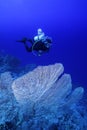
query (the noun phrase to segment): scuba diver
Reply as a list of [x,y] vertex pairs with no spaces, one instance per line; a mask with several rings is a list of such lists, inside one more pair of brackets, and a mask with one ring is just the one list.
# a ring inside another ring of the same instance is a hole
[[[31,39],[23,38],[22,40],[18,40],[17,42],[21,42],[25,44],[24,45],[26,49],[28,52],[32,52],[35,56],[41,56],[43,53],[48,52],[49,52],[50,47],[52,44],[52,39],[50,37],[46,36],[44,32],[43,32],[41,28],[40,27],[37,31],[37,35],[33,37],[35,38]],[[27,44],[27,42],[30,42],[31,44],[30,48]]]

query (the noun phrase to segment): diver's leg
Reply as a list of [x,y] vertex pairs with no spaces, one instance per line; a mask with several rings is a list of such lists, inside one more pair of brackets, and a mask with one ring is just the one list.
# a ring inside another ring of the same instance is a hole
[[25,47],[27,52],[32,52],[32,47],[28,47],[28,46],[25,42],[24,45]]
[[32,39],[31,39],[26,40],[31,43],[33,46],[34,42]]

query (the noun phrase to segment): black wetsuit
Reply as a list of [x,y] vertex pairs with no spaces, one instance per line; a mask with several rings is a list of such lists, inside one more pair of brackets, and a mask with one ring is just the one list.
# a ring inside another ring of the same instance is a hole
[[[40,53],[44,52],[48,52],[50,48],[51,42],[52,44],[52,39],[48,37],[45,38],[40,40],[35,41],[31,39],[24,38],[21,40],[20,40],[16,42],[20,42],[24,43],[24,45],[26,49],[27,52],[31,52],[35,51],[39,53],[40,51]],[[27,44],[27,42],[31,43],[31,44],[30,48]]]
[[[27,41],[31,43],[32,45],[33,46],[29,47],[26,42],[24,42],[25,47],[28,52],[32,52],[33,50],[37,51],[41,50],[45,52],[48,51],[49,51],[50,45],[52,42],[53,41],[49,38],[44,41],[45,40],[39,40],[35,42],[34,40],[28,39]],[[49,46],[48,48],[46,44],[49,44]]]

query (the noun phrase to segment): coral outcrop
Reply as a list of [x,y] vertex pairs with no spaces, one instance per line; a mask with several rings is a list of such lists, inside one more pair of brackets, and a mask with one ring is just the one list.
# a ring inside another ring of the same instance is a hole
[[84,91],[83,87],[78,87],[74,90],[72,90],[72,82],[70,74],[65,74],[63,65],[59,63],[57,63],[53,65],[43,66],[39,66],[32,71],[28,72],[25,74],[15,79],[13,79],[11,73],[9,72],[2,73],[0,76],[0,130],[8,129],[11,130],[63,130],[83,130],[87,128],[87,117],[85,108],[80,105],[78,104],[81,99],[82,99],[84,92]]
[[[59,107],[62,105],[66,104],[66,100],[67,100],[67,104],[72,105],[74,103],[78,102],[81,98],[83,94],[84,90],[82,87],[80,87],[74,90],[73,94],[72,92],[72,88],[71,77],[69,74],[62,74],[64,70],[64,68],[62,64],[57,64],[53,65],[45,66],[40,66],[35,69],[31,72],[30,72],[15,80],[12,85],[12,88],[14,92],[14,94],[17,100],[21,105],[22,102],[22,104],[26,102],[30,102],[30,101],[34,103],[38,102],[41,106],[50,107],[55,106],[55,105]],[[69,95],[70,93],[70,97]],[[68,99],[67,97],[68,95]]]
[[20,60],[13,56],[5,53],[6,52],[0,51],[0,74],[8,71],[12,73],[11,74],[13,78],[17,78],[27,73],[28,72],[33,70],[36,66],[35,64],[29,64],[25,66],[22,66]]
[[[72,85],[71,76],[68,74],[64,74],[64,68],[62,64],[55,63],[57,64],[46,66],[39,66],[31,72],[28,73],[17,79],[13,82],[12,87],[15,97],[19,103],[23,108],[23,111],[26,111],[27,114],[25,114],[26,118],[28,114],[32,114],[32,117],[35,118],[34,123],[33,121],[34,125],[30,128],[33,129],[38,128],[38,126],[43,128],[48,129],[51,127],[50,124],[55,124],[58,129],[58,123],[59,121],[59,126],[61,130],[64,130],[64,127],[66,127],[66,130],[70,129],[71,126],[74,130],[74,126],[70,125],[73,123],[71,123],[68,127],[66,122],[61,128],[61,124],[65,122],[62,118],[66,118],[63,116],[67,116],[68,113],[69,117],[67,117],[67,121],[69,118],[71,114],[73,117],[74,118],[79,115],[77,111],[77,115],[72,115],[76,113],[76,111],[74,112],[76,105],[82,97],[84,92],[84,89],[81,87],[76,88],[73,92],[72,89]],[[80,119],[78,121],[80,124],[81,120],[81,116]],[[83,123],[82,128],[84,127],[85,123]],[[37,123],[35,124],[35,119]],[[60,118],[61,116],[61,120],[60,122]],[[41,123],[42,122],[44,123]],[[49,125],[46,125],[47,124]],[[77,125],[76,126],[77,128]]]
[[14,97],[14,95],[11,87],[13,80],[12,76],[11,76],[10,72],[4,72],[6,73],[2,73],[0,76],[0,130],[6,129],[2,127],[6,125],[6,123],[10,123],[14,120],[18,110],[17,103]]

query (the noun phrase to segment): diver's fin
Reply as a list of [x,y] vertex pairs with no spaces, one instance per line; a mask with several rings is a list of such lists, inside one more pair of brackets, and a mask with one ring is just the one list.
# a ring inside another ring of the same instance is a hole
[[27,39],[28,38],[23,38],[22,40],[18,40],[15,42],[19,42],[26,43]]

